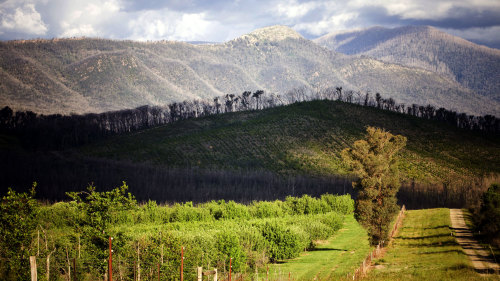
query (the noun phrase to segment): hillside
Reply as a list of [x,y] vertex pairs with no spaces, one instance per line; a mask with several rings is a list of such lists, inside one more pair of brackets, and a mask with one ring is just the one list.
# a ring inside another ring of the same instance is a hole
[[444,76],[459,82],[462,86],[480,94],[493,98],[498,101],[500,100],[500,50],[478,45],[463,39],[443,32],[431,27],[421,26],[407,26],[390,29],[380,27],[376,27],[360,30],[346,31],[330,33],[313,41],[332,50],[351,55],[363,55],[390,63],[419,68],[438,73]]
[[30,110],[40,113],[71,113],[100,112],[129,108],[145,105],[160,105],[198,98],[209,99],[227,94],[239,94],[246,90],[262,89],[269,93],[281,94],[299,87],[317,90],[341,86],[345,89],[373,93],[377,92],[403,103],[431,104],[478,115],[489,114],[500,115],[498,104],[465,88],[449,77],[437,75],[427,70],[410,68],[395,64],[390,64],[367,58],[351,57],[328,50],[304,38],[288,27],[274,26],[257,30],[227,43],[194,45],[186,43],[164,41],[143,43],[139,42],[83,38],[0,42],[0,106],[7,105],[15,109]]
[[454,182],[492,173],[500,174],[500,142],[498,137],[488,137],[472,132],[458,129],[436,122],[387,111],[339,102],[327,101],[314,101],[258,111],[250,111],[224,114],[197,119],[186,120],[177,123],[123,136],[113,137],[106,141],[83,147],[78,152],[90,157],[96,157],[124,161],[141,162],[170,167],[198,167],[203,169],[256,170],[266,170],[281,174],[328,175],[342,175],[346,173],[340,158],[340,151],[364,135],[366,126],[374,126],[384,128],[395,134],[402,134],[408,138],[408,144],[403,154],[403,160],[400,165],[405,179],[421,182]]

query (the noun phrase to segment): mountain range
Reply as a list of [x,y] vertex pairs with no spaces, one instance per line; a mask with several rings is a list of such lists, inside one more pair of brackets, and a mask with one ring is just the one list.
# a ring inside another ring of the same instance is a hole
[[458,37],[451,35],[429,26],[406,26],[391,29],[380,27],[375,27],[361,30],[341,31],[328,34],[314,40],[318,44],[333,50],[350,55],[366,56],[389,63],[393,63],[422,69],[434,72],[458,82],[465,88],[500,101],[500,50],[478,45]]
[[[311,42],[290,28],[283,26],[273,26],[260,29],[225,43],[211,44],[194,44],[170,41],[142,42],[84,38],[12,41],[0,42],[0,106],[9,106],[17,110],[29,110],[39,113],[59,113],[63,114],[110,111],[146,105],[165,105],[169,103],[195,99],[212,99],[217,96],[261,89],[267,92],[283,95],[289,91],[299,88],[315,91],[332,87],[341,87],[355,91],[375,93],[379,92],[385,97],[391,97],[402,103],[430,104],[472,114],[500,114],[498,62],[500,51],[479,46],[450,35],[442,36],[442,48],[449,48],[455,40],[465,46],[473,46],[463,52],[471,55],[465,57],[459,53],[445,52],[446,61],[437,50],[419,48],[432,59],[419,61],[401,51],[390,55],[375,55],[384,54],[381,42],[394,47],[397,41],[387,41],[388,36],[370,43],[359,34],[339,43],[340,37],[331,35]],[[348,42],[359,48],[349,52],[342,49]],[[400,40],[417,40],[419,36],[409,35]],[[412,64],[398,58],[406,56]],[[365,47],[355,41],[365,42]]]

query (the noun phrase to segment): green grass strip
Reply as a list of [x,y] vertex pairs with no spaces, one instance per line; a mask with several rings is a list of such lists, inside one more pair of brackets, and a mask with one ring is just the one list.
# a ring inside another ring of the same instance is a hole
[[456,243],[455,239],[451,234],[449,209],[426,209],[422,210],[407,211],[402,227],[383,258],[375,261],[375,269],[371,270],[365,280],[402,280],[406,281],[417,280],[499,280],[498,275],[482,276],[475,272],[467,256],[462,252],[462,248]]
[[[288,280],[289,272],[292,280],[337,280],[353,272],[358,267],[369,252],[370,249],[366,232],[356,221],[352,215],[346,217],[343,228],[327,241],[322,241],[314,250],[303,253],[300,257],[277,264],[273,264],[269,266],[269,280]],[[265,280],[266,275],[265,270],[260,273],[259,280]]]

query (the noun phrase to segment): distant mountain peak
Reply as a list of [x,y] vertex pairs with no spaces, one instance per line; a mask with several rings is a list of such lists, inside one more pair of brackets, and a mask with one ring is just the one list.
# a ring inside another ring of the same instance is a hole
[[246,39],[252,41],[261,41],[265,40],[274,41],[281,41],[287,39],[303,39],[303,37],[297,32],[291,28],[286,26],[280,25],[274,25],[276,26],[271,26],[258,29],[248,34],[242,36],[239,38]]

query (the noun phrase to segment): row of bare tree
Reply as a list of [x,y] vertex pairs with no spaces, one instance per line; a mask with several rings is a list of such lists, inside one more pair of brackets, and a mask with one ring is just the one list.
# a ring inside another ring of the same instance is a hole
[[441,121],[460,128],[479,131],[491,134],[500,134],[500,120],[493,115],[473,116],[441,108],[437,109],[430,105],[424,106],[413,104],[407,107],[403,104],[397,104],[393,98],[384,99],[378,92],[375,96],[352,91],[343,91],[342,87],[331,87],[316,91],[302,86],[289,91],[285,95],[267,94],[261,89],[254,92],[245,91],[240,95],[230,94],[210,100],[196,100],[173,103],[167,106],[143,106],[133,109],[129,109],[93,114],[63,116],[59,114],[49,115],[39,115],[30,111],[19,111],[15,112],[7,106],[0,110],[0,132],[9,132],[20,136],[25,146],[35,150],[54,149],[62,149],[83,144],[112,135],[145,129],[186,119],[237,111],[258,110],[291,104],[297,102],[317,100],[331,100],[368,106],[428,119]]

